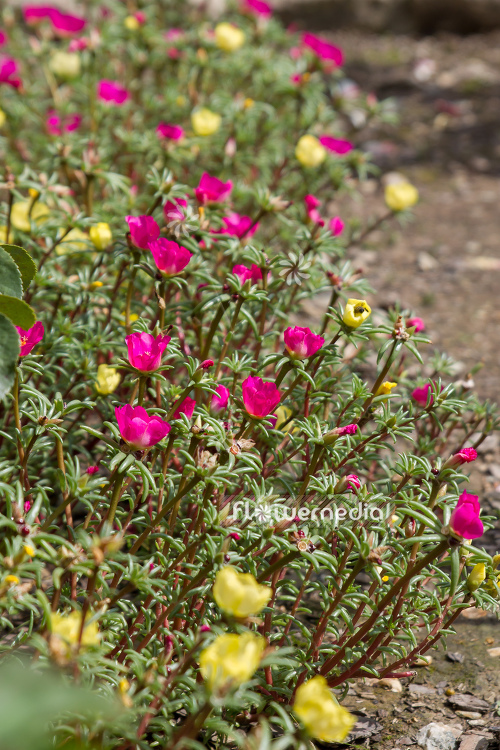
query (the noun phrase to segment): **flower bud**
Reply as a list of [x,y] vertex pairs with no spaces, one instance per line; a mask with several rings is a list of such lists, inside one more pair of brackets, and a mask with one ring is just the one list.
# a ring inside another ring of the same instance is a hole
[[301,137],[298,142],[295,151],[295,155],[297,159],[303,166],[312,168],[317,167],[325,160],[327,153],[324,147],[315,136],[308,134]]
[[54,75],[60,79],[68,81],[73,80],[79,77],[81,72],[81,61],[80,57],[77,53],[65,52],[61,50],[57,50],[52,56],[49,62],[49,68]]
[[467,588],[471,593],[477,590],[485,579],[486,575],[485,563],[477,563],[474,567],[469,575],[467,579]]
[[99,222],[99,223],[91,227],[89,231],[90,239],[98,251],[103,251],[112,243],[112,233],[109,224],[105,222]]
[[410,208],[416,204],[419,197],[418,190],[410,183],[406,181],[402,181],[387,185],[385,189],[385,201],[387,206],[394,212],[399,212]]

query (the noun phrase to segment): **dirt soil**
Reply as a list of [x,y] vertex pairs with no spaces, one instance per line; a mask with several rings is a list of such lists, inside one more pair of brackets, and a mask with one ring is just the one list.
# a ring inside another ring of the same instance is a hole
[[[500,402],[500,33],[466,37],[444,35],[420,40],[398,35],[379,36],[344,30],[332,36],[346,50],[346,74],[366,91],[373,91],[381,100],[391,96],[400,124],[365,128],[353,136],[358,146],[370,152],[383,173],[401,171],[418,187],[421,197],[412,223],[401,228],[393,223],[374,233],[362,248],[353,248],[349,256],[364,268],[365,274],[377,293],[369,300],[383,309],[398,303],[424,319],[434,346],[457,360],[456,376],[463,379],[478,362],[484,366],[474,377],[478,396]],[[344,704],[360,716],[358,743],[384,750],[417,746],[417,730],[431,722],[441,722],[462,732],[455,746],[461,750],[481,750],[500,746],[500,624],[495,616],[479,613],[477,619],[459,618],[455,634],[433,656],[432,665],[419,668],[416,678],[401,680],[403,692],[392,692],[368,682],[351,688]],[[497,435],[488,438],[472,471],[470,489],[479,493],[489,512],[500,516],[500,447]],[[369,221],[384,212],[383,191],[379,178],[368,183],[363,208],[332,203],[329,208],[337,214],[340,207]],[[486,700],[489,709],[462,709],[451,705],[452,693]],[[500,527],[481,540],[490,553],[500,552]]]

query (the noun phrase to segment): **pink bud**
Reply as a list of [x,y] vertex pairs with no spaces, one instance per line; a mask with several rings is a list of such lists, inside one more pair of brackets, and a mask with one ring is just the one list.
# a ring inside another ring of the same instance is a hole
[[89,466],[86,471],[86,472],[88,475],[92,475],[96,474],[99,470],[99,467],[96,465],[92,465],[94,466]]
[[152,254],[156,265],[161,274],[166,277],[170,277],[180,274],[190,261],[192,255],[190,251],[186,248],[173,241],[164,238],[161,238],[149,243],[148,247]]
[[353,474],[350,474],[345,477],[346,484],[348,488],[352,491],[359,489],[360,489],[361,485],[361,482],[358,476]]
[[349,424],[342,427],[336,428],[336,431],[337,435],[341,436],[346,435],[351,435],[356,433],[358,428],[358,425],[354,423],[350,424]]
[[242,11],[251,13],[259,17],[266,18],[270,18],[272,15],[272,9],[270,5],[263,0],[243,0],[242,5]]
[[155,567],[155,563],[154,562],[150,562],[149,565],[149,569],[151,573],[153,571]]
[[155,337],[151,333],[137,332],[129,335],[125,338],[128,350],[128,356],[129,362],[133,367],[142,372],[148,373],[157,370],[161,364],[162,355],[171,339],[171,337],[161,334]]
[[291,357],[295,359],[304,359],[309,357],[316,353],[325,344],[325,339],[321,336],[312,333],[310,328],[296,326],[287,328],[284,333],[284,340],[285,346]]
[[211,411],[217,413],[222,411],[227,408],[230,393],[228,388],[224,385],[220,385],[216,389],[217,393],[212,395],[210,406]]
[[200,365],[200,368],[206,370],[214,366],[214,361],[210,359],[206,359],[208,360],[204,360]]
[[98,96],[102,101],[119,106],[123,105],[130,97],[129,92],[119,84],[110,80],[102,79],[98,85]]
[[136,450],[144,450],[150,448],[164,438],[169,432],[171,428],[169,424],[156,415],[150,416],[142,406],[133,407],[128,404],[124,406],[115,408],[115,414],[122,439],[132,448]]
[[342,234],[344,230],[345,225],[341,218],[337,216],[330,219],[329,226],[330,231],[332,232],[333,236],[338,236]]
[[202,633],[211,632],[211,627],[208,625],[202,625],[200,628],[200,632]]
[[418,317],[407,319],[406,324],[406,328],[414,327],[416,333],[420,332],[425,330],[425,323],[423,319]]
[[321,217],[320,212],[316,209],[321,205],[321,201],[314,196],[310,194],[305,196],[304,201],[306,208],[307,214],[310,221],[319,226],[322,227],[325,225],[325,221]]
[[341,66],[343,63],[343,54],[342,50],[329,42],[325,39],[307,32],[302,35],[302,44],[311,50],[320,58],[327,61],[332,61],[337,66]]
[[44,326],[39,320],[35,325],[26,331],[18,326],[15,326],[20,338],[20,357],[30,354],[35,345],[41,341],[44,335]]
[[159,137],[168,140],[177,141],[181,140],[184,136],[184,132],[183,128],[177,125],[162,122],[156,127],[156,132]]
[[274,382],[268,381],[263,381],[260,377],[254,376],[250,376],[242,383],[243,401],[246,410],[249,415],[259,419],[263,418],[272,413],[279,403],[281,398],[280,393]]
[[329,151],[338,155],[344,155],[350,152],[354,148],[353,144],[349,141],[343,139],[339,139],[334,137],[325,135],[325,136],[320,137],[320,143]]
[[[430,383],[425,384],[427,385],[415,388],[412,393],[412,397],[420,406],[425,407],[427,404],[428,397],[432,387]],[[433,402],[433,395],[431,395],[430,400],[430,404],[434,403]]]
[[31,508],[32,504],[30,500],[25,500],[24,503],[24,513],[27,514]]
[[233,184],[230,180],[225,183],[216,177],[211,176],[206,172],[204,172],[201,178],[198,186],[195,190],[196,197],[199,203],[204,204],[215,202],[221,202],[228,198],[232,190]]
[[240,534],[239,534],[235,532],[230,532],[228,536],[235,541],[239,541],[241,538]]
[[151,216],[146,215],[142,215],[137,217],[129,216],[125,217],[129,227],[133,243],[138,247],[142,249],[147,249],[149,244],[150,243],[159,237],[160,229],[157,223]]
[[172,418],[175,419],[179,419],[181,416],[181,414],[185,414],[188,419],[190,420],[193,414],[197,401],[187,396],[182,402],[178,404]]
[[21,79],[15,75],[19,71],[18,64],[13,58],[0,58],[0,84],[5,83],[17,89],[21,86]]
[[461,465],[465,463],[471,463],[477,459],[477,451],[471,447],[467,447],[463,448],[455,454],[454,454],[453,458],[457,463]]
[[465,490],[460,496],[450,519],[450,527],[454,533],[466,539],[475,539],[481,537],[484,531],[483,523],[480,519],[480,506],[478,496],[467,493]]

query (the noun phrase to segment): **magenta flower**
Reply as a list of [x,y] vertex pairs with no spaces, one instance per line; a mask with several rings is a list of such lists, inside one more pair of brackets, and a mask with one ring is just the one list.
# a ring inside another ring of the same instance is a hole
[[216,389],[217,393],[212,395],[210,406],[210,410],[216,413],[220,412],[227,408],[230,392],[226,386],[222,385],[218,385]]
[[329,151],[338,155],[344,155],[348,153],[354,149],[354,145],[349,141],[343,139],[339,139],[334,137],[325,135],[319,138],[320,143]]
[[166,277],[171,277],[180,274],[188,264],[193,254],[186,248],[173,241],[161,237],[156,240],[149,243],[148,247],[152,254],[156,265],[161,274]]
[[128,100],[130,96],[129,92],[119,84],[110,80],[102,79],[98,85],[98,96],[102,101],[119,106],[123,105]]
[[228,535],[229,537],[235,541],[240,541],[241,537],[237,532],[230,532]]
[[232,270],[233,274],[238,276],[238,277],[243,285],[249,278],[253,284],[255,284],[262,280],[262,270],[255,264],[251,264],[253,265],[249,268],[243,265],[235,265]]
[[86,19],[70,14],[63,13],[57,9],[52,9],[49,17],[53,27],[61,36],[69,36],[80,33],[86,25]]
[[141,11],[137,11],[137,12],[133,14],[135,19],[136,19],[139,24],[142,25],[146,22],[146,17],[145,13]]
[[27,331],[17,326],[15,326],[20,338],[20,356],[25,356],[30,354],[35,345],[41,341],[44,335],[44,326],[39,320]]
[[47,129],[50,135],[61,136],[63,132],[71,132],[77,129],[80,125],[82,120],[82,116],[78,114],[74,114],[63,117],[59,116],[54,110],[50,110],[47,119]]
[[214,366],[214,361],[210,359],[206,359],[208,360],[203,360],[200,365],[200,369],[207,370]]
[[[427,383],[426,385],[419,387],[415,388],[412,393],[412,397],[420,406],[425,407],[427,403],[429,392],[432,388],[431,384]],[[433,396],[431,395],[430,403],[433,404]]]
[[133,407],[128,404],[124,406],[115,408],[115,414],[122,439],[132,448],[136,450],[144,450],[150,448],[164,438],[169,432],[171,428],[169,424],[156,415],[150,416],[142,406]]
[[26,23],[35,23],[46,18],[50,18],[51,14],[55,9],[50,6],[37,6],[39,5],[32,6],[28,5],[23,7],[23,13]]
[[336,434],[340,436],[347,435],[351,435],[356,433],[358,428],[358,425],[354,423],[350,424],[349,424],[342,427],[336,428]]
[[186,208],[188,204],[186,199],[180,198],[175,198],[172,200],[166,202],[163,209],[164,215],[167,222],[174,221],[182,221],[185,219],[185,215],[181,209],[182,208]]
[[342,50],[321,37],[312,34],[308,32],[302,35],[302,43],[316,54],[320,58],[326,61],[332,61],[337,66],[341,66],[343,63],[343,54]]
[[21,85],[21,79],[15,75],[19,70],[17,62],[12,58],[4,58],[0,58],[0,84],[3,83],[10,85],[14,88],[19,88]]
[[2,46],[6,44],[8,39],[6,33],[2,30],[0,30],[0,46]]
[[182,127],[164,122],[160,122],[156,129],[156,132],[159,138],[175,141],[181,140],[184,136],[184,131]]
[[317,209],[321,205],[321,201],[314,196],[310,194],[305,196],[304,201],[308,217],[312,222],[320,227],[324,227],[325,223]]
[[455,454],[453,455],[454,463],[461,465],[465,463],[471,463],[477,459],[477,451],[471,447],[463,448]]
[[89,466],[86,471],[87,474],[91,476],[92,475],[93,475],[99,471],[99,467],[96,465],[92,466]]
[[341,218],[337,216],[331,218],[329,224],[329,228],[333,235],[333,236],[337,236],[341,235],[344,230],[345,225]]
[[196,401],[190,397],[186,397],[177,407],[173,415],[172,419],[177,419],[181,417],[181,414],[185,414],[188,419],[191,419],[196,405]]
[[309,357],[316,353],[324,344],[325,340],[322,336],[314,334],[309,328],[296,326],[287,328],[284,332],[284,340],[285,346],[291,357],[295,359],[304,359]]
[[480,506],[478,496],[467,493],[465,490],[460,496],[450,519],[450,528],[456,534],[466,539],[475,539],[481,537],[484,531],[483,523],[480,519]]
[[425,330],[425,323],[423,319],[418,317],[407,319],[406,324],[406,328],[415,327],[415,334]]
[[358,476],[353,474],[350,474],[345,477],[346,484],[350,491],[353,491],[361,488],[361,482]]
[[260,377],[254,376],[248,376],[242,385],[243,401],[246,410],[249,415],[261,419],[272,413],[279,403],[281,398],[280,393],[274,382],[268,381],[263,381]]
[[232,190],[233,186],[232,181],[224,182],[217,178],[210,175],[206,172],[204,172],[201,178],[198,186],[195,190],[196,197],[199,203],[204,204],[215,202],[221,202],[228,198]]
[[128,358],[131,365],[138,370],[145,373],[152,372],[158,369],[161,364],[162,355],[171,339],[171,337],[161,334],[155,337],[151,333],[137,332],[129,335],[125,338],[128,350]]
[[222,219],[226,229],[221,230],[222,233],[238,237],[240,239],[248,239],[254,235],[258,228],[258,222],[254,226],[252,217],[240,215],[234,211],[232,213]]
[[242,10],[263,18],[270,18],[272,15],[272,9],[270,5],[262,0],[243,0],[242,6]]
[[149,244],[154,241],[159,237],[160,229],[157,223],[151,216],[146,215],[142,215],[137,217],[131,216],[126,216],[126,218],[134,245],[142,249],[148,249]]

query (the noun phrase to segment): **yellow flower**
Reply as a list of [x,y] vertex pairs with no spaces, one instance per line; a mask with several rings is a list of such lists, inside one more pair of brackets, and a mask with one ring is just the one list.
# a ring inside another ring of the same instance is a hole
[[103,364],[98,366],[97,370],[96,391],[102,395],[108,395],[114,392],[120,383],[121,377],[116,368]]
[[397,387],[397,383],[396,382],[384,381],[379,387],[376,392],[374,396],[386,395],[390,394],[392,390],[396,387]]
[[0,109],[0,129],[5,124],[6,120],[6,116],[4,111]]
[[199,664],[201,673],[211,690],[222,687],[229,683],[236,686],[250,680],[259,665],[266,643],[264,638],[251,632],[247,632],[241,635],[227,634],[219,636],[205,649],[201,652]]
[[241,618],[257,614],[266,606],[272,595],[272,591],[270,587],[259,584],[251,573],[241,573],[231,566],[226,566],[217,573],[213,588],[214,598],[219,607],[229,614]]
[[215,42],[217,47],[227,52],[232,52],[238,50],[245,43],[245,34],[241,29],[234,25],[226,22],[221,22],[215,28]]
[[89,291],[94,291],[94,290],[102,287],[103,286],[103,282],[99,281],[93,281],[95,282],[91,282],[88,286]]
[[191,121],[193,129],[196,135],[203,136],[213,135],[220,127],[222,118],[219,114],[213,112],[207,108],[201,108],[191,113]]
[[30,200],[23,200],[13,204],[11,212],[11,223],[14,228],[27,233],[31,232],[31,220],[38,224],[42,223],[46,219],[50,213],[50,209],[46,204],[39,202],[34,203]]
[[20,583],[20,579],[15,575],[10,574],[5,577],[5,583],[9,585],[10,586],[16,585]]
[[327,742],[340,742],[345,740],[355,723],[355,718],[344,708],[338,702],[329,689],[325,678],[321,676],[315,676],[298,688],[293,706],[293,710],[311,736],[317,739]]
[[385,189],[385,200],[386,204],[392,211],[397,212],[410,208],[417,203],[419,196],[418,190],[409,182],[402,181],[387,185]]
[[253,99],[251,98],[246,98],[244,101],[243,105],[245,109],[249,109],[253,107],[255,103]]
[[54,52],[49,62],[49,68],[55,76],[63,80],[72,80],[80,76],[81,70],[81,61],[80,56],[76,53],[71,53],[60,50],[55,52]]
[[[131,324],[139,319],[139,315],[134,313],[129,314],[129,320]],[[126,325],[126,313],[124,312],[120,314],[123,319],[124,320],[120,321],[122,325]]]
[[99,223],[91,227],[89,231],[90,239],[98,251],[104,250],[112,243],[112,232],[108,223],[104,222],[99,222]]
[[60,256],[66,255],[71,253],[84,251],[88,249],[88,237],[84,232],[77,228],[73,228],[65,235],[65,229],[61,228],[59,231],[60,235],[65,237],[56,245],[56,254]]
[[350,298],[347,301],[343,316],[343,320],[344,324],[351,328],[357,328],[368,318],[371,313],[371,309],[365,300],[361,300]]
[[327,154],[326,150],[316,137],[312,135],[303,135],[298,142],[295,151],[295,155],[298,161],[305,167],[318,167],[325,159]]
[[473,568],[467,579],[467,587],[469,592],[473,592],[477,590],[485,579],[486,575],[486,568],[484,563],[477,563]]
[[6,225],[0,225],[0,242],[3,243],[11,244],[13,241],[13,235],[11,230],[7,238],[7,229]]
[[[56,613],[51,613],[51,630],[52,634],[57,636],[70,646],[78,644],[79,635],[82,621],[82,616],[80,612],[74,611],[67,615],[63,615]],[[81,642],[82,647],[98,645],[100,637],[97,621],[84,625]]]
[[34,557],[36,553],[36,551],[34,547],[30,544],[23,544],[23,549],[26,555],[30,557]]
[[132,31],[136,31],[140,27],[140,23],[136,17],[132,15],[128,15],[124,20],[124,25],[128,30]]

